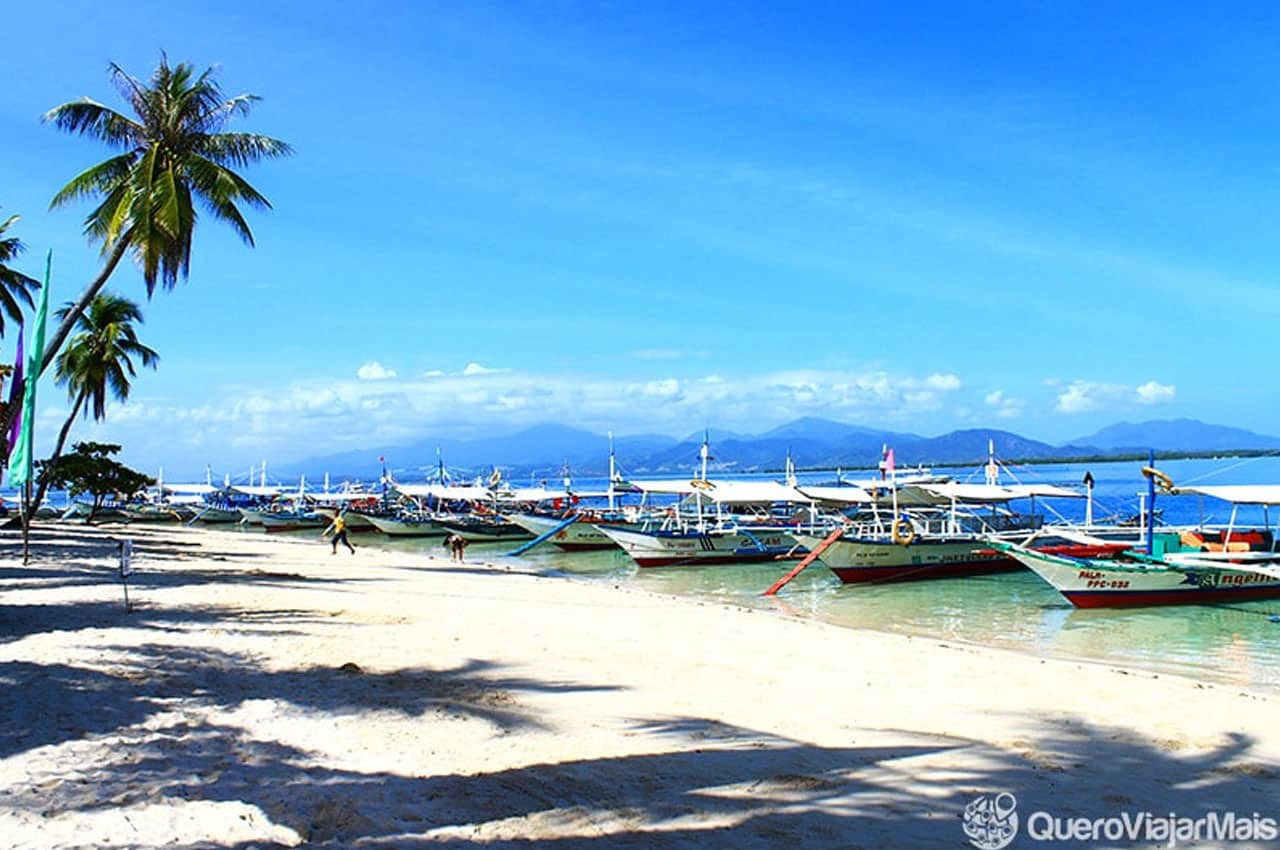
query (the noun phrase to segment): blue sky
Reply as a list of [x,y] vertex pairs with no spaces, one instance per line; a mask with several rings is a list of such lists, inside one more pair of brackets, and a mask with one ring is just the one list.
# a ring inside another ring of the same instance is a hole
[[[251,215],[256,250],[208,219],[198,230],[189,283],[148,303],[141,337],[161,352],[160,370],[140,375],[129,403],[73,433],[122,442],[135,465],[238,470],[263,456],[283,462],[342,450],[503,431],[550,420],[621,433],[688,433],[706,425],[750,434],[804,414],[926,434],[985,425],[1061,442],[1115,421],[1185,416],[1280,433],[1268,354],[1277,317],[1280,199],[1277,13],[1267,6],[1232,6],[1228,17],[1201,6],[1018,3],[854,4],[577,3],[536,3],[238,3],[22,4],[8,11],[0,103],[0,212],[19,215],[29,274],[54,249],[53,301],[69,301],[95,272],[98,256],[79,233],[88,205],[47,211],[53,192],[108,151],[38,122],[49,107],[85,95],[121,106],[105,75],[110,60],[145,78],[164,49],[172,60],[219,66],[225,90],[264,98],[239,126],[289,141],[297,155],[244,172],[276,209]],[[64,414],[60,389],[42,385],[42,441],[50,443]],[[143,299],[137,272],[122,267],[110,288]]]

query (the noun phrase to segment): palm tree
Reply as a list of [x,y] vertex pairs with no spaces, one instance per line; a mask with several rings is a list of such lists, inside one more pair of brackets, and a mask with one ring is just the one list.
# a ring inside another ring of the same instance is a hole
[[[246,94],[225,98],[212,67],[199,74],[187,63],[170,66],[163,54],[158,66],[145,84],[113,63],[109,67],[110,78],[136,117],[131,117],[88,98],[56,106],[43,117],[62,130],[95,138],[122,152],[80,173],[56,194],[50,205],[55,208],[86,197],[99,201],[85,220],[85,234],[101,244],[104,266],[69,309],[44,350],[42,370],[51,363],[80,316],[97,295],[126,253],[132,253],[140,268],[150,297],[158,284],[168,291],[187,276],[198,207],[230,225],[250,247],[255,243],[240,207],[270,208],[268,201],[232,168],[291,154],[288,144],[263,135],[221,131],[231,119],[246,116],[259,97]],[[0,426],[7,426],[15,410],[6,409]]]
[[6,237],[5,232],[20,218],[15,214],[0,224],[0,337],[3,337],[5,328],[4,319],[6,313],[17,325],[23,322],[22,305],[18,302],[24,302],[29,307],[34,307],[33,292],[41,286],[37,280],[10,268],[7,264],[13,261],[24,249],[22,242],[16,237]]
[[[56,380],[67,387],[72,408],[60,432],[52,456],[44,469],[51,469],[65,445],[71,427],[87,401],[95,422],[105,418],[108,394],[123,403],[131,390],[130,379],[136,376],[134,357],[145,367],[156,368],[159,358],[157,352],[139,342],[134,325],[144,320],[138,304],[120,296],[105,292],[96,296],[82,314],[74,320],[77,331],[56,361]],[[41,503],[47,488],[48,475],[42,475],[32,508]],[[69,303],[56,314],[64,321],[71,313],[75,304]]]

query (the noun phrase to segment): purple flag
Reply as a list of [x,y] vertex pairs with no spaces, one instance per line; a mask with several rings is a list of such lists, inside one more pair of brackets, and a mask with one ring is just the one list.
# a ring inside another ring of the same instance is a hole
[[[23,326],[20,324],[17,342],[17,352],[9,400],[9,405],[12,407],[16,401],[19,388],[23,386],[24,370]],[[15,444],[21,428],[22,412],[20,408],[14,416],[6,444],[6,450]]]

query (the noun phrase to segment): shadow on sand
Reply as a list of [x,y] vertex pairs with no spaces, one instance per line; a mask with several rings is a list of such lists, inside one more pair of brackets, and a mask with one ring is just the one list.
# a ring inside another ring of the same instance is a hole
[[[144,648],[103,647],[110,660],[99,670],[18,662],[0,665],[0,706],[9,717],[0,757],[63,741],[73,745],[116,736],[79,778],[39,788],[15,788],[5,805],[53,817],[66,811],[93,812],[164,801],[239,802],[314,844],[384,848],[453,846],[595,848],[779,846],[784,847],[966,847],[959,815],[978,794],[1010,790],[1025,813],[1041,808],[1066,816],[1102,817],[1124,810],[1199,815],[1211,810],[1268,813],[1280,791],[1280,771],[1252,760],[1252,739],[1237,734],[1211,751],[1183,755],[1181,743],[1135,737],[1132,733],[1073,720],[1028,725],[1013,715],[1009,723],[1032,731],[1005,745],[892,730],[861,730],[882,743],[859,746],[852,725],[847,746],[822,746],[695,716],[634,719],[627,734],[644,741],[643,753],[504,768],[472,774],[348,770],[298,746],[252,737],[227,715],[257,700],[274,700],[288,710],[334,716],[395,712],[412,722],[481,721],[494,737],[515,729],[553,729],[521,703],[532,692],[570,695],[604,686],[516,677],[479,659],[452,669],[413,668],[373,673],[346,666],[263,670],[250,657],[213,650],[157,645]],[[1063,789],[1070,789],[1081,810],[1054,803]],[[268,847],[259,841],[227,845],[203,842],[189,847]],[[15,713],[32,719],[27,728],[13,729]]]

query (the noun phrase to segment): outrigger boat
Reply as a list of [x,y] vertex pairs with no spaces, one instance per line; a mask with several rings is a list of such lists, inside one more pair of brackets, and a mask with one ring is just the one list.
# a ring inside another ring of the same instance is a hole
[[[612,539],[642,568],[766,562],[800,558],[806,550],[792,535],[800,518],[816,519],[815,502],[793,486],[794,478],[789,476],[789,483],[745,481],[707,480],[708,443],[703,441],[701,477],[686,481],[661,481],[631,482],[631,486],[646,493],[682,496],[680,504],[670,509],[660,524],[650,523],[646,529],[603,524],[597,528]],[[794,506],[785,517],[773,513],[775,505]]]
[[[1033,499],[1048,497],[1071,498],[1082,494],[1052,485],[1010,485],[945,483],[911,485],[899,491],[905,503],[921,507],[895,510],[886,515],[876,504],[846,522],[843,534],[823,548],[820,559],[843,583],[894,582],[977,576],[1021,570],[1019,562],[990,545],[991,539],[1022,540],[1046,528],[1043,515],[1035,512]],[[1051,551],[1085,557],[1126,548],[1130,543],[1078,538],[1049,537],[1047,532],[1041,543]],[[811,550],[823,542],[824,534],[798,534],[795,539]],[[1008,503],[1025,499],[1033,501],[1030,513],[1022,514],[1009,510]]]
[[[1271,506],[1280,504],[1280,485],[1248,485],[1173,487],[1166,476],[1147,466],[1148,477],[1162,482],[1167,493],[1203,495],[1232,503],[1231,518],[1226,528],[1157,532],[1147,523],[1147,543],[1143,549],[1129,548],[1105,558],[1076,558],[1040,551],[1023,544],[995,543],[994,547],[1032,569],[1077,608],[1126,607],[1237,602],[1280,597],[1280,553],[1267,516],[1265,529],[1236,530],[1240,506],[1260,506],[1267,515]],[[1154,486],[1148,500],[1154,503]]]

